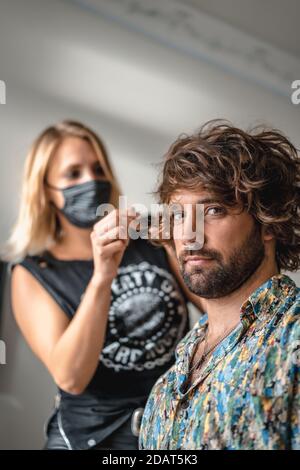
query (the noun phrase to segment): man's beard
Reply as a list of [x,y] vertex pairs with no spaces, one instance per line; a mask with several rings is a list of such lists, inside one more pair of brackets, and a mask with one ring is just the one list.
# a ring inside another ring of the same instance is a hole
[[[184,281],[190,290],[195,294],[207,299],[220,298],[226,296],[236,290],[249,279],[259,266],[264,258],[265,252],[263,243],[261,239],[260,228],[256,223],[254,228],[245,241],[237,248],[233,252],[230,257],[229,261],[225,263],[221,254],[214,250],[209,250],[204,248],[198,251],[189,250],[182,253],[179,257],[179,262],[181,271]],[[192,255],[213,259],[212,263],[217,263],[217,266],[210,268],[205,268],[193,266],[187,271],[185,262],[185,258]]]

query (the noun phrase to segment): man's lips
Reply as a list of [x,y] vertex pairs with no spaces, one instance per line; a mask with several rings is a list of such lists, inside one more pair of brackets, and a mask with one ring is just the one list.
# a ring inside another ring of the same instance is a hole
[[189,256],[185,257],[184,262],[193,265],[203,265],[213,260],[213,258],[202,257],[200,256],[195,255],[193,256]]

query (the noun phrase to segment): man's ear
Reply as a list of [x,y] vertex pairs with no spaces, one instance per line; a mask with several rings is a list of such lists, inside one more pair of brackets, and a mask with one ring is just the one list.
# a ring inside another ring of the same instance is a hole
[[266,226],[262,226],[262,236],[264,241],[270,241],[274,239],[274,235],[271,228]]

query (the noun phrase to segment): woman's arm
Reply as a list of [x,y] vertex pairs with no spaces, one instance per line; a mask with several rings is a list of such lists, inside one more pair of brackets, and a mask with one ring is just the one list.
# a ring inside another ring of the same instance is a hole
[[72,320],[68,319],[65,314],[51,296],[27,270],[21,266],[15,266],[12,275],[12,305],[16,320],[25,338],[33,351],[47,367],[59,387],[71,394],[81,394],[94,375],[104,343],[111,296],[111,284],[117,273],[118,267],[128,242],[128,237],[124,232],[118,210],[114,211],[95,225],[91,236],[94,258],[94,273],[87,287],[82,300]]
[[75,394],[81,393],[89,383],[96,369],[104,341],[110,301],[110,286],[108,282],[104,283],[90,282],[73,319],[70,320],[50,295],[28,271],[21,266],[15,266],[12,275],[12,305],[16,320],[26,340],[33,351],[41,361],[45,364],[57,385],[68,393]]

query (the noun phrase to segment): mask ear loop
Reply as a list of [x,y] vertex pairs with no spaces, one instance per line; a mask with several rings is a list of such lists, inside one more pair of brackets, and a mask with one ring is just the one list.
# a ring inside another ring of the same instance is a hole
[[[65,188],[59,188],[50,184],[45,180],[45,185],[51,189],[63,191],[61,190]],[[53,201],[51,200],[49,200],[49,204],[53,206],[56,210],[61,211],[61,209],[55,205]]]
[[[46,179],[44,182],[45,186],[46,186],[52,189],[57,190],[62,190],[62,188],[59,188],[50,184]],[[49,200],[49,204],[54,208],[55,212],[58,211],[60,211],[60,208],[57,207],[52,200]],[[61,228],[59,220],[57,214],[55,214],[56,222],[58,225],[58,230],[56,228],[56,231],[62,230],[61,229]]]

